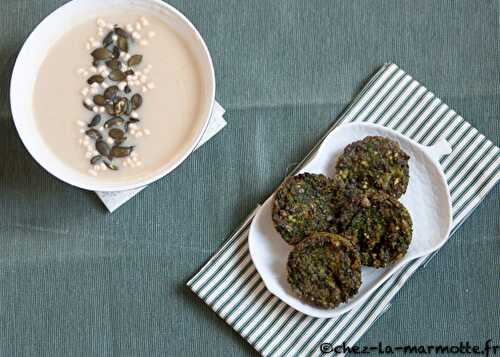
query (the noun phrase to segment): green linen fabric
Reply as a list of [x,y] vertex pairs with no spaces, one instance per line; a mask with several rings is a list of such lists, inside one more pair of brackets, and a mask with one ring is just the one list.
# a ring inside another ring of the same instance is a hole
[[[8,86],[13,63],[23,41],[40,20],[66,1],[46,0],[1,0],[0,5],[0,269],[0,356],[172,356],[184,354],[229,355],[256,355],[253,350],[184,285],[248,213],[275,188],[285,174],[312,147],[373,71],[385,62],[396,62],[435,93],[498,146],[500,122],[500,80],[499,1],[325,1],[265,0],[253,1],[219,0],[204,1],[180,0],[170,2],[190,18],[204,36],[213,56],[217,79],[217,98],[226,109],[227,127],[169,176],[151,186],[113,214],[108,214],[94,194],[70,187],[50,176],[31,159],[17,136],[10,116]],[[420,270],[394,299],[391,307],[357,344],[363,345],[390,344],[451,344],[463,341],[480,344],[491,337],[498,342],[500,326],[500,265],[499,192],[497,187],[425,269]]]

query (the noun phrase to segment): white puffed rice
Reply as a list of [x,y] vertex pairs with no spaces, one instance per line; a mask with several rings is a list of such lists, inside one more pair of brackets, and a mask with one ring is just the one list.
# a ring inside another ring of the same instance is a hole
[[149,129],[145,129],[143,130],[145,135],[147,136],[151,135],[151,133]]
[[136,40],[142,39],[141,38],[141,37],[140,33],[136,32],[133,32],[132,34],[132,38]]
[[111,145],[112,143],[113,145],[113,139],[108,137],[106,140],[107,143]]
[[150,89],[154,89],[155,87],[155,86],[154,82],[151,82],[147,84],[147,87]]
[[149,23],[148,19],[143,16],[140,19],[141,22],[143,26],[149,26],[150,23]]
[[79,120],[77,121],[77,125],[81,127],[85,126],[85,123],[83,121]]
[[140,45],[143,46],[147,46],[149,44],[147,40],[144,39],[140,41]]
[[138,118],[139,116],[137,112],[136,111],[132,111],[130,114],[130,117],[134,118]]
[[89,88],[87,87],[83,87],[85,88],[82,88],[81,92],[82,96],[87,96],[89,93]]
[[126,30],[129,32],[133,32],[134,30],[134,29],[132,24],[127,24],[126,26]]

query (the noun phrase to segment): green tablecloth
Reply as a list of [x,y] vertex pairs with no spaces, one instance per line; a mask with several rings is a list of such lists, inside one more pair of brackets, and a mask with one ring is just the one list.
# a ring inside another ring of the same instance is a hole
[[[94,195],[58,182],[32,161],[15,133],[9,110],[8,83],[17,51],[34,25],[65,1],[45,0],[2,0],[0,4],[0,321],[0,356],[35,355],[58,356],[140,356],[192,354],[251,355],[255,352],[185,287],[185,282],[250,211],[274,189],[293,162],[298,162],[343,108],[368,76],[384,62],[395,62],[417,78],[498,145],[500,122],[499,1],[237,1],[172,1],[199,28],[212,53],[217,73],[218,99],[226,108],[229,125],[171,175],[155,184],[110,216]],[[499,192],[497,187],[440,253],[404,287],[386,312],[358,344],[455,344],[465,340],[478,345],[490,338],[500,339],[500,267]]]

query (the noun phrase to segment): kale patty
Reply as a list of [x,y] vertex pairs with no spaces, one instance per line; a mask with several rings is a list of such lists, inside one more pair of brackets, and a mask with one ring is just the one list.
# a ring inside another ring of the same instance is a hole
[[334,308],[356,294],[361,284],[361,268],[359,252],[350,241],[340,236],[329,233],[315,233],[296,245],[289,255],[287,265],[288,281],[295,293],[310,304],[325,308]]
[[412,221],[409,212],[398,200],[381,191],[369,190],[361,190],[357,188],[347,188],[339,193],[337,199],[344,202],[343,207],[337,217],[337,229],[344,236],[358,246],[361,256],[362,265],[379,268],[384,267],[401,259],[406,253],[411,242],[412,234]]
[[315,232],[329,231],[333,217],[333,210],[330,203],[329,192],[331,180],[324,175],[305,173],[290,177],[283,183],[277,191],[274,198],[272,217],[277,230],[285,241],[290,244],[297,244],[309,235]]
[[349,184],[353,184],[362,189],[374,189],[381,190],[396,198],[401,197],[406,191],[409,180],[409,156],[402,150],[397,142],[380,136],[368,136],[362,140],[351,143],[344,149],[344,153],[339,158],[336,165],[336,177],[341,180]]

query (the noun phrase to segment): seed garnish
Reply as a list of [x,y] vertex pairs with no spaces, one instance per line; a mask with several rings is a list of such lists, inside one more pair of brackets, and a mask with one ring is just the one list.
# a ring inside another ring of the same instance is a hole
[[[86,125],[84,120],[79,121],[79,126],[89,128],[86,130],[80,129],[88,138],[79,140],[87,147],[86,157],[90,160],[92,175],[96,176],[98,171],[107,169],[114,170],[119,170],[120,166],[114,163],[112,159],[124,159],[122,166],[135,167],[134,161],[140,166],[134,146],[127,145],[129,128],[131,137],[139,138],[144,134],[136,123],[140,122],[139,115],[136,111],[143,106],[143,96],[137,92],[142,88],[144,93],[151,83],[147,83],[147,78],[151,69],[151,64],[144,69],[140,68],[144,57],[139,53],[129,53],[135,44],[141,44],[147,36],[140,33],[142,28],[135,28],[130,25],[130,32],[119,26],[107,24],[101,20],[104,25],[100,25],[97,40],[90,38],[87,47],[92,58],[92,66],[87,72],[82,68],[80,75],[89,76],[86,83],[91,87],[86,87],[81,91],[85,99],[82,103],[87,110],[95,113]],[[89,147],[89,138],[93,140],[95,148]],[[102,47],[98,46],[101,38]],[[105,28],[109,29],[106,33]]]
[[91,121],[88,125],[89,129],[90,128],[94,127],[100,123],[101,119],[101,115],[98,114],[94,116]]

